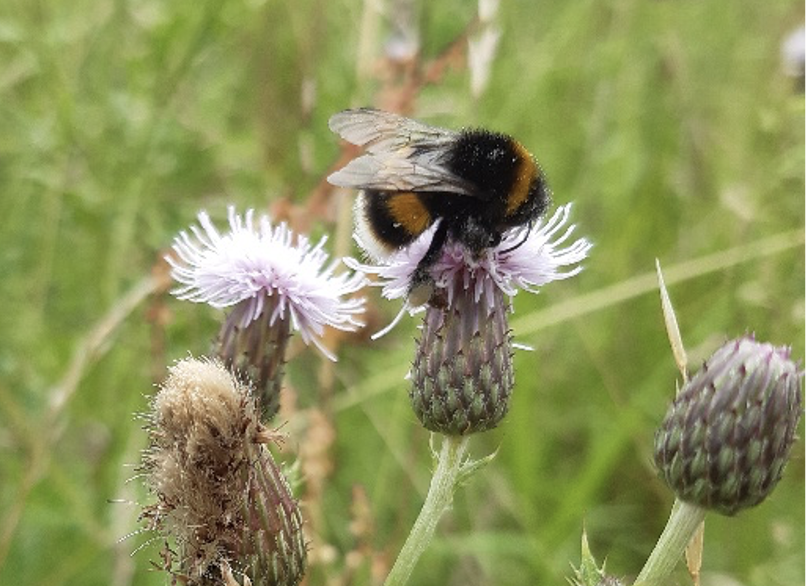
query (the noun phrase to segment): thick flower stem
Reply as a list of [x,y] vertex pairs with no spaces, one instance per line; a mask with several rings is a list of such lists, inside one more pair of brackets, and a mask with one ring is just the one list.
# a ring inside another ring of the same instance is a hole
[[676,500],[674,504],[668,521],[655,547],[635,582],[635,586],[654,586],[663,584],[681,558],[690,540],[704,519],[707,510],[695,505]]
[[437,458],[437,466],[434,472],[426,499],[418,517],[383,586],[402,586],[406,584],[419,558],[429,545],[441,516],[451,505],[456,486],[467,474],[467,469],[463,462],[468,443],[469,436],[444,436],[442,446]]

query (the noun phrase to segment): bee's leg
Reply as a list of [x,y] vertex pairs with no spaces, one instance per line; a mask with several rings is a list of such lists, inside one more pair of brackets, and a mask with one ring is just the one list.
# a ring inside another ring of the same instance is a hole
[[415,307],[423,304],[429,301],[434,291],[434,283],[433,278],[430,273],[430,269],[436,261],[446,241],[448,232],[448,224],[443,218],[440,222],[429,246],[426,252],[419,262],[410,279],[409,292],[408,298],[410,305]]
[[502,251],[501,250],[501,254],[507,254],[515,250],[524,244],[528,239],[531,233],[532,229],[534,225],[534,221],[530,220],[527,225],[527,229],[523,231],[523,238],[516,244]]

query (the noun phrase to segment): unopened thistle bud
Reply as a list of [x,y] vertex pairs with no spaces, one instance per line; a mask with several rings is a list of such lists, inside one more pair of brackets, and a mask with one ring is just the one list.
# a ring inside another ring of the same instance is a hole
[[147,528],[158,531],[176,546],[176,560],[166,552],[167,570],[192,586],[208,586],[224,584],[230,568],[248,578],[254,586],[296,586],[303,576],[306,554],[301,513],[286,481],[265,445],[273,438],[259,420],[255,399],[248,388],[237,380],[219,362],[187,359],[175,365],[153,401],[148,420],[150,445],[144,456],[141,468],[156,502],[144,508],[141,517]]
[[336,358],[320,341],[326,326],[351,332],[362,324],[354,317],[363,312],[363,299],[341,299],[363,288],[366,279],[360,274],[334,276],[336,262],[326,266],[328,256],[324,249],[325,238],[314,246],[305,236],[295,235],[284,223],[274,227],[266,215],[255,221],[252,209],[242,218],[229,208],[230,231],[222,236],[204,211],[199,214],[199,226],[191,226],[191,234],[182,231],[175,239],[173,256],[168,257],[174,279],[184,285],[173,292],[178,298],[207,303],[216,308],[233,308],[221,328],[213,353],[231,370],[249,377],[258,393],[263,422],[270,420],[278,410],[286,348],[292,331],[298,331],[304,342],[315,344],[329,359]]
[[655,436],[654,461],[662,477],[680,500],[728,515],[759,504],[770,494],[781,477],[792,446],[801,412],[802,371],[790,358],[790,349],[756,342],[751,336],[726,342],[707,360],[703,367],[680,391]]

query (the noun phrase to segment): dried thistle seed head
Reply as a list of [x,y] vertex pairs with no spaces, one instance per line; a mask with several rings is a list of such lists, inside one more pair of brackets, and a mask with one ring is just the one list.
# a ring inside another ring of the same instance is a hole
[[198,452],[208,457],[214,457],[214,453],[205,450],[204,446],[221,444],[242,445],[247,442],[247,432],[252,436],[262,427],[255,412],[254,401],[250,398],[248,387],[235,378],[218,361],[191,359],[181,361],[171,368],[168,376],[152,402],[152,423],[161,443],[172,445],[182,448],[183,453]]
[[411,372],[412,385],[410,396],[415,413],[426,429],[450,435],[464,435],[492,429],[498,425],[508,411],[510,397],[514,383],[514,371],[512,361],[512,342],[507,317],[507,304],[500,289],[494,288],[477,299],[472,288],[456,284],[444,307],[431,305],[427,308],[422,331]]
[[192,580],[199,581],[216,568],[224,555],[238,538],[236,529],[244,496],[244,488],[250,473],[250,457],[248,448],[260,427],[254,404],[247,387],[242,386],[219,362],[187,359],[175,364],[152,403],[149,429],[151,442],[143,463],[150,489],[157,497],[157,503],[144,511],[143,517],[152,523],[153,527],[174,538],[179,548],[180,570]]
[[727,343],[717,350],[677,396],[655,436],[654,459],[660,474],[679,499],[728,515],[758,504],[770,494],[781,477],[793,443],[801,412],[802,371],[789,357],[790,349],[759,343],[748,336]]
[[223,579],[220,569],[229,565],[248,576],[255,585],[295,585],[302,579],[306,550],[299,507],[264,443],[270,437],[259,421],[254,399],[249,388],[238,381],[219,362],[187,359],[174,366],[153,402],[149,420],[150,446],[144,455],[142,467],[150,490],[156,497],[156,503],[145,507],[141,516],[148,528],[156,530],[174,541],[177,549],[176,562],[168,569],[192,585],[220,584]]

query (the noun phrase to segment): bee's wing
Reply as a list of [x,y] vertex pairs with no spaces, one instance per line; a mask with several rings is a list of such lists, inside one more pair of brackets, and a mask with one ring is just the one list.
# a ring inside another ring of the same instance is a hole
[[472,195],[473,186],[447,169],[445,162],[446,155],[458,136],[456,132],[423,124],[399,115],[373,109],[364,108],[344,111],[333,115],[329,122],[330,129],[352,144],[364,147],[368,153],[355,159],[343,168],[328,177],[328,181],[334,185],[351,188],[402,191],[438,191]]
[[400,115],[370,108],[360,108],[340,112],[332,116],[329,121],[330,129],[352,144],[366,148],[367,152],[374,154],[394,151],[418,144],[447,145],[456,138],[457,133],[444,129],[427,125]]

